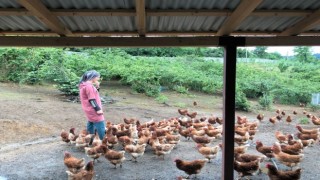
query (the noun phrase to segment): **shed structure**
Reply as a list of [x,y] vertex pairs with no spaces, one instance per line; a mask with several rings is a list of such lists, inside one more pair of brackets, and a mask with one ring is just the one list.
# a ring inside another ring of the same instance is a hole
[[224,64],[224,83],[223,104],[224,108],[223,117],[225,121],[224,128],[224,146],[223,153],[222,178],[228,180],[233,179],[233,163],[235,103],[236,57],[237,47],[246,46],[320,46],[320,0],[314,0],[175,0],[0,0],[0,46],[31,47],[166,47],[201,46],[206,47],[223,46],[225,51]]

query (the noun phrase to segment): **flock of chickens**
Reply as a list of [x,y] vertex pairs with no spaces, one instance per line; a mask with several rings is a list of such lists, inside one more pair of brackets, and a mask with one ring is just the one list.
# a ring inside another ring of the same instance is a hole
[[[149,147],[153,150],[154,154],[163,159],[165,155],[169,154],[179,143],[182,135],[185,141],[190,141],[195,143],[198,151],[204,158],[191,161],[179,159],[175,159],[176,167],[186,173],[188,178],[192,175],[196,175],[200,173],[202,168],[213,159],[217,157],[218,152],[223,148],[222,139],[222,131],[223,119],[220,117],[206,117],[196,118],[198,112],[190,112],[186,109],[177,109],[181,117],[166,119],[157,122],[153,120],[143,123],[136,119],[132,118],[124,118],[123,123],[113,124],[109,121],[106,122],[106,136],[102,139],[96,134],[88,134],[86,130],[83,130],[76,135],[75,128],[71,128],[69,132],[62,130],[61,137],[64,142],[72,144],[83,150],[88,157],[93,159],[86,164],[84,158],[79,158],[75,157],[69,152],[64,152],[64,163],[67,168],[68,179],[73,180],[88,179],[93,179],[94,175],[94,162],[101,157],[107,159],[116,169],[118,164],[121,168],[125,160],[125,153],[131,154],[132,159],[129,161],[136,161],[142,157],[147,147]],[[261,162],[266,161],[270,161],[273,163],[267,163],[268,175],[270,179],[289,179],[291,180],[300,179],[301,173],[301,168],[296,168],[303,159],[303,149],[314,144],[319,141],[319,128],[305,129],[298,125],[296,126],[297,130],[296,137],[292,134],[284,134],[280,131],[275,131],[275,136],[278,141],[271,146],[265,146],[261,141],[257,141],[254,145],[256,149],[262,155],[257,155],[246,153],[247,149],[251,146],[255,135],[258,131],[259,125],[264,119],[264,114],[259,114],[256,121],[250,122],[244,115],[243,117],[237,116],[235,128],[235,142],[237,145],[234,149],[234,170],[238,172],[238,177],[251,176],[261,173]],[[286,117],[286,111],[277,110],[275,116],[268,119],[273,125],[285,119],[288,124],[292,122],[292,116],[298,115],[296,111]],[[320,125],[320,118],[303,112],[315,125]],[[289,170],[279,170],[276,162],[280,163],[292,169]],[[181,176],[177,179],[186,179]]]

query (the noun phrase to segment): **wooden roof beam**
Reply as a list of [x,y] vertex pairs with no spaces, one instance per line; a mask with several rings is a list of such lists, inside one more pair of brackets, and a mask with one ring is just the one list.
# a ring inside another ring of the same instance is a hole
[[42,4],[41,0],[18,0],[18,2],[28,10],[35,16],[37,17],[46,25],[53,31],[60,35],[65,36],[70,35],[71,33],[59,20],[58,18],[51,14],[51,12]]
[[146,31],[146,15],[145,4],[145,0],[138,0],[134,1],[136,2],[136,14],[137,12],[136,20],[137,24],[138,34],[143,37],[144,35],[145,37]]
[[206,9],[192,10],[185,10],[175,9],[165,10],[151,9],[147,9],[146,11],[146,15],[149,16],[227,16],[231,15],[232,11],[230,10],[226,10],[214,9],[210,10]]
[[230,35],[240,24],[243,20],[251,14],[254,9],[263,1],[261,0],[242,0],[238,6],[233,12],[226,20],[222,25],[220,29],[218,30],[217,35],[218,36]]
[[[107,9],[103,10],[93,9],[50,9],[51,13],[56,16],[136,16],[136,11],[129,9]],[[145,9],[146,16],[217,16],[215,17],[222,16],[230,16],[233,11],[224,9],[224,10],[217,9],[207,10],[209,9],[191,10],[187,10],[173,9],[167,10],[149,9]],[[252,16],[305,16],[314,12],[310,10],[255,10],[249,15]],[[0,16],[1,14],[1,8],[0,10]],[[13,12],[14,14],[14,9]]]
[[0,16],[33,16],[33,14],[24,8],[18,8],[20,9],[12,8],[0,8]]
[[[150,37],[154,36],[155,37],[173,37],[182,36],[180,37],[187,36],[214,36],[218,33],[215,31],[180,31],[182,32],[172,31],[163,32],[157,31],[150,31],[146,33],[146,36]],[[97,32],[91,31],[92,32],[78,31],[73,31],[71,35],[69,36],[75,36],[79,37],[83,36],[96,37],[120,36],[139,36],[138,32],[134,31],[117,31],[103,32],[95,31]],[[57,36],[58,34],[54,32],[50,31],[0,31],[0,35],[7,35],[12,36],[16,35],[27,36]],[[280,33],[278,32],[262,31],[235,31],[230,34],[233,36],[262,36],[260,37],[267,36],[276,36]],[[302,34],[305,35],[309,35],[320,36],[320,33],[316,32],[306,32]]]
[[310,10],[255,10],[249,15],[252,16],[258,16],[262,17],[264,16],[268,17],[269,16],[273,17],[276,16],[293,17],[306,16],[314,12]]
[[[215,17],[222,16],[229,16],[232,14],[232,10],[223,9],[223,10],[218,9],[214,9],[208,10],[209,9],[191,10],[180,10],[176,9],[172,10],[173,9],[167,10],[153,10],[147,9],[146,12],[147,16],[217,16]],[[294,16],[305,16],[310,14],[314,11],[308,10],[255,10],[248,16],[258,16],[262,17],[275,16],[289,16],[287,17]]]
[[[219,42],[220,37],[213,36],[211,37],[42,37],[4,36],[0,36],[0,47],[6,47],[10,46],[15,47],[157,47],[155,46],[162,47],[213,47],[222,46]],[[275,37],[234,37],[235,39],[240,38],[245,38],[244,46],[320,46],[320,36],[277,36]]]
[[280,33],[279,36],[290,36],[297,35],[301,33],[309,30],[316,25],[319,25],[320,21],[320,10],[318,10],[316,11],[310,15],[309,15],[296,24]]
[[[102,10],[98,9],[49,9],[52,15],[57,16],[136,16],[136,10],[130,9],[106,9]],[[194,10],[162,10],[146,9],[146,16],[213,16],[217,17],[222,16],[230,16],[233,12],[230,10],[224,10],[214,9],[210,10],[206,9]],[[258,16],[262,17],[275,16],[288,16],[286,17],[294,16],[298,17],[299,16],[306,16],[311,14],[314,12],[311,10],[254,10],[249,16]],[[20,9],[12,8],[0,8],[0,16],[33,16],[33,14],[24,8],[18,8]]]
[[56,16],[136,16],[136,11],[132,9],[102,9],[104,10],[96,9],[50,9],[51,13]]
[[0,31],[0,35],[5,36],[60,36],[56,33],[51,31]]

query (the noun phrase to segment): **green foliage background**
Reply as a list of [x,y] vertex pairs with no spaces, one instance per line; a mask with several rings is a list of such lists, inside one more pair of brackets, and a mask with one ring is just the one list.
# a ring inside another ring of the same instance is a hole
[[[196,91],[218,95],[222,95],[223,81],[223,63],[219,60],[209,59],[206,57],[223,57],[223,50],[219,48],[107,48],[74,48],[70,49],[54,48],[0,48],[0,81],[33,84],[39,84],[45,82],[54,83],[61,92],[70,95],[78,95],[78,89],[77,85],[80,78],[83,73],[88,70],[94,69],[100,72],[103,80],[118,80],[124,85],[130,86],[134,92],[144,93],[148,96],[159,97],[163,89],[168,89],[176,91],[180,93],[188,93],[191,91]],[[254,62],[248,63],[239,61],[237,65],[237,79],[236,108],[242,110],[250,110],[250,104],[246,98],[252,98],[259,99],[264,108],[269,107],[272,100],[285,104],[297,104],[300,102],[306,103],[310,102],[311,94],[320,91],[320,66],[315,58],[308,59],[310,54],[299,56],[295,59],[284,61],[274,54],[269,54],[265,52],[265,48],[258,48],[254,51],[246,52],[246,56],[257,57],[260,53],[264,58],[275,57],[279,59],[269,62]],[[243,57],[245,52],[239,48],[238,56]],[[300,56],[304,59],[298,60]],[[301,49],[297,49],[298,54]]]

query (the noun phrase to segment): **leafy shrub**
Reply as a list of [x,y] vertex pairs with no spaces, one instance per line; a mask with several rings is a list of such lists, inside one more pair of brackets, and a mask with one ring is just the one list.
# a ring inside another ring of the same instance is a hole
[[259,79],[254,79],[250,80],[249,77],[247,81],[241,83],[241,87],[247,98],[257,98],[263,96],[263,94],[268,93],[275,87],[274,82],[270,82],[272,81],[267,79],[262,79],[260,76]]
[[161,95],[161,93],[158,97],[157,96],[155,100],[159,103],[164,104],[162,103],[167,103],[168,99],[169,98],[164,95]]
[[289,64],[283,61],[279,63],[278,66],[279,69],[281,73],[286,71],[290,66]]
[[[2,81],[22,82],[28,83],[28,75],[33,76],[39,68],[42,63],[42,59],[41,59],[35,55],[34,56],[33,50],[25,48],[9,48],[7,49],[1,49],[0,54],[0,63],[2,78],[1,76]],[[40,82],[36,79],[30,77],[30,84],[32,84],[36,82]],[[29,73],[31,71],[34,73]]]
[[262,94],[264,95],[260,97],[258,103],[259,101],[259,103],[261,106],[262,107],[265,109],[270,109],[273,102],[273,97],[269,94]]
[[281,103],[282,104],[299,104],[300,102],[305,103],[309,102],[311,97],[311,94],[310,89],[306,89],[305,87],[299,87],[295,86],[291,87],[286,86],[275,90],[273,91],[275,99]]
[[153,84],[140,81],[134,81],[133,83],[132,81],[131,88],[132,90],[139,93],[145,93],[147,96],[154,97],[158,96],[160,92],[160,85],[157,85]]
[[[207,93],[221,95],[223,84],[223,63],[213,60],[209,58],[199,57],[205,54],[216,54],[215,57],[221,57],[223,50],[219,49],[212,50],[211,48],[170,48],[166,49],[160,48],[149,49],[145,48],[141,49],[129,49],[125,50],[118,48],[74,48],[70,49],[52,48],[0,48],[0,81],[7,81],[34,84],[46,81],[57,84],[60,90],[68,94],[75,94],[77,91],[77,82],[79,78],[85,71],[93,69],[97,70],[103,78],[120,80],[122,84],[130,86],[134,91],[155,97],[159,96],[159,87],[164,86],[181,93],[188,93],[189,90],[201,91]],[[267,105],[269,101],[268,97],[263,97],[264,94],[269,94],[280,103],[285,104],[298,104],[299,102],[306,103],[310,102],[311,94],[319,91],[320,87],[320,64],[316,62],[302,63],[295,61],[283,61],[279,63],[247,63],[239,62],[237,65],[237,83],[241,88],[241,92],[237,92],[237,109],[248,109],[248,103],[246,98],[260,98],[261,103]],[[148,56],[171,56],[169,57],[141,57],[141,55]],[[132,56],[128,54],[134,54],[138,56]]]
[[216,81],[208,79],[209,80],[204,81],[203,88],[202,86],[202,91],[209,94],[219,94],[219,93],[221,94],[223,87],[223,82],[221,81]]
[[236,90],[235,103],[235,109],[239,110],[248,111],[249,111],[250,105],[244,93],[239,89]]
[[188,88],[185,87],[180,85],[176,85],[176,87],[175,85],[173,89],[179,93],[183,94],[187,94],[188,92]]
[[145,92],[147,96],[154,97],[158,96],[160,92],[160,85],[153,85],[149,84],[146,88],[146,92]]

